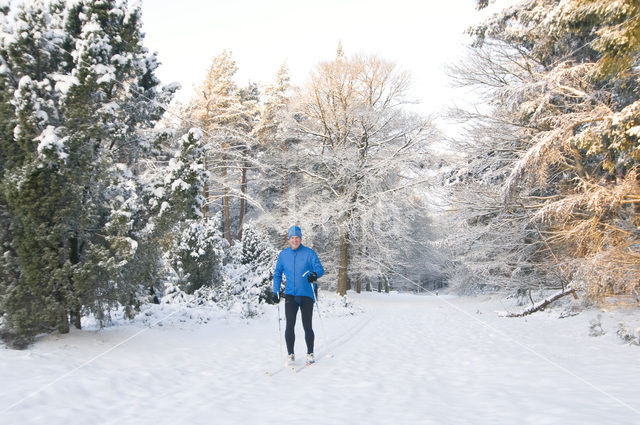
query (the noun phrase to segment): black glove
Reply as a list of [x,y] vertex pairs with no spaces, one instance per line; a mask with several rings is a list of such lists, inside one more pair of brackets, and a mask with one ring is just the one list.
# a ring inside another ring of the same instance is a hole
[[278,304],[280,300],[279,294],[274,292],[273,295],[273,299],[276,304]]
[[313,283],[313,282],[317,281],[318,276],[317,275],[315,272],[312,272],[307,275],[307,280],[309,283]]

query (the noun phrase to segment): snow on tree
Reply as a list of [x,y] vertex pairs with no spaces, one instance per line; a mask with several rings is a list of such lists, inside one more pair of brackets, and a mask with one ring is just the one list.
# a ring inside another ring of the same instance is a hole
[[[238,69],[230,52],[226,50],[214,58],[203,82],[196,92],[196,97],[191,101],[188,109],[190,114],[204,131],[207,142],[208,154],[206,165],[211,174],[211,178],[207,186],[205,195],[209,210],[216,201],[221,201],[224,214],[224,235],[230,245],[234,237],[232,227],[232,199],[240,199],[236,230],[240,233],[246,205],[247,175],[249,167],[253,165],[248,155],[252,144],[252,133],[257,114],[258,93],[255,85],[240,89],[234,81],[234,76]],[[240,184],[232,184],[236,180]]]
[[169,161],[168,173],[164,176],[164,181],[154,189],[154,193],[159,195],[150,202],[154,208],[159,208],[159,216],[171,215],[171,222],[186,219],[194,219],[203,216],[201,211],[206,201],[202,194],[210,173],[206,170],[205,165],[206,150],[202,131],[197,128],[193,128],[180,139],[179,150],[174,158]]
[[221,223],[219,214],[212,218],[188,220],[178,226],[182,230],[174,241],[173,246],[169,253],[169,262],[178,277],[177,285],[188,295],[205,286],[211,287],[220,280],[220,272],[224,256],[224,249],[228,246],[220,231]]
[[258,143],[258,154],[260,166],[260,179],[254,179],[254,190],[262,207],[261,213],[251,217],[255,222],[270,230],[270,234],[274,234],[286,244],[287,238],[286,231],[290,225],[292,205],[281,200],[289,199],[291,186],[296,184],[295,165],[290,163],[289,149],[299,141],[294,115],[290,106],[294,91],[287,66],[283,64],[278,71],[273,83],[265,87],[261,107],[260,118],[253,133]]
[[[402,106],[409,82],[408,75],[397,68],[395,64],[373,56],[355,56],[348,58],[340,54],[333,61],[320,63],[312,74],[311,80],[297,100],[298,128],[302,141],[286,159],[295,165],[300,182],[285,201],[292,205],[292,222],[307,222],[328,236],[325,247],[328,251],[335,247],[338,273],[338,293],[344,295],[349,287],[350,274],[358,281],[364,278],[378,278],[389,274],[391,265],[402,265],[406,251],[414,247],[408,219],[396,219],[417,208],[412,201],[411,190],[427,183],[423,171],[427,159],[425,147],[429,139],[435,137],[434,129],[426,119],[403,112]],[[378,259],[378,263],[369,261],[370,257]]]
[[[176,304],[205,305],[226,310],[244,317],[254,317],[263,311],[261,305],[271,301],[273,272],[277,258],[277,252],[261,232],[251,224],[245,224],[242,239],[229,246],[221,232],[222,224],[220,212],[212,219],[188,220],[181,236],[177,239],[167,257],[174,269],[174,278],[165,289],[162,302]],[[197,277],[202,278],[202,285],[194,289],[197,285]]]
[[142,161],[158,154],[157,136],[152,130],[176,87],[161,88],[153,74],[158,65],[154,54],[149,54],[142,44],[139,7],[120,1],[28,2],[15,9],[15,22],[2,28],[2,109],[12,130],[2,132],[3,181],[2,196],[13,225],[13,243],[20,270],[20,280],[9,288],[3,306],[9,331],[27,337],[54,328],[67,333],[70,321],[80,328],[82,315],[93,314],[100,320],[106,320],[111,309],[121,305],[130,316],[136,307],[138,293],[142,291],[138,252],[143,232],[150,218],[141,202],[144,183],[140,179]]
[[222,279],[220,284],[214,286],[211,294],[218,304],[226,308],[239,313],[245,317],[255,316],[259,311],[258,305],[271,301],[273,273],[277,259],[277,252],[261,233],[252,224],[247,224],[243,230],[242,239],[232,245],[227,253],[227,259],[222,271]]
[[272,293],[273,275],[278,254],[277,250],[269,243],[265,236],[252,225],[249,224],[245,226],[240,244],[242,248],[240,263],[249,267],[251,273],[256,276],[256,286],[259,290],[259,301],[269,299]]
[[[460,259],[468,266],[478,265],[486,271],[481,278],[487,282],[510,288],[565,287],[570,283],[583,289],[596,298],[608,294],[633,294],[638,288],[639,258],[635,249],[638,239],[636,220],[638,199],[637,160],[637,77],[633,69],[637,66],[638,41],[632,36],[638,29],[638,5],[631,1],[576,0],[567,2],[547,1],[522,1],[470,30],[475,39],[474,55],[454,71],[459,82],[483,90],[492,106],[482,114],[460,114],[476,123],[468,142],[472,149],[464,160],[469,162],[448,179],[459,192],[456,199],[465,199],[475,207],[463,218],[470,230],[480,231],[481,235],[465,232],[455,235],[456,241],[464,234],[477,243]],[[489,248],[480,253],[477,248],[481,240],[499,242],[484,244]]]

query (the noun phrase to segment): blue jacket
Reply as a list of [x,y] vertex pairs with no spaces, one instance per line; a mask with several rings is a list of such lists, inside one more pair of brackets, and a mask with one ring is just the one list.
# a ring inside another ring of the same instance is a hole
[[319,278],[324,274],[324,270],[317,255],[314,250],[301,244],[295,251],[290,246],[279,253],[274,275],[273,287],[274,293],[279,293],[281,288],[282,274],[284,273],[286,280],[285,294],[297,296],[305,296],[313,299],[314,295],[312,286],[307,280],[307,275],[303,276],[306,272],[315,272]]

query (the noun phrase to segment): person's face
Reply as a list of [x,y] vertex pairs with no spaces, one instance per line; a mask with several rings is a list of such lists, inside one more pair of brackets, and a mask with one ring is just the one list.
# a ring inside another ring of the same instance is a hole
[[291,236],[289,240],[291,248],[294,250],[298,248],[301,244],[301,238],[297,236]]

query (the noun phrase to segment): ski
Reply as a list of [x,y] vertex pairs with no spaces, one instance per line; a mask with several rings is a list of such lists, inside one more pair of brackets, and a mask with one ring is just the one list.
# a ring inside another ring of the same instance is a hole
[[295,365],[293,366],[284,366],[274,371],[265,370],[265,374],[267,377],[271,377],[283,371],[288,369],[293,373],[298,373],[305,369],[306,368],[316,363],[316,361],[312,361],[314,362],[306,362],[302,365],[297,367]]
[[[285,365],[278,369],[272,372],[267,370],[265,371],[265,375],[270,377],[288,369],[293,373],[298,373],[317,362],[317,358],[312,361],[306,361],[302,365],[298,366],[294,365]],[[331,354],[329,358],[334,357]]]
[[265,370],[265,375],[269,377],[273,376],[283,371],[288,369],[291,370],[294,374],[297,370],[295,364],[288,365],[286,364],[281,367],[276,369],[273,371]]
[[284,366],[272,371],[266,370],[265,372],[265,376],[270,377],[271,377],[278,374],[283,371],[289,369],[293,371],[295,374],[296,370],[295,366]]
[[297,373],[301,371],[310,366],[316,362],[316,360],[309,362],[305,362],[302,366],[298,367],[295,371]]

